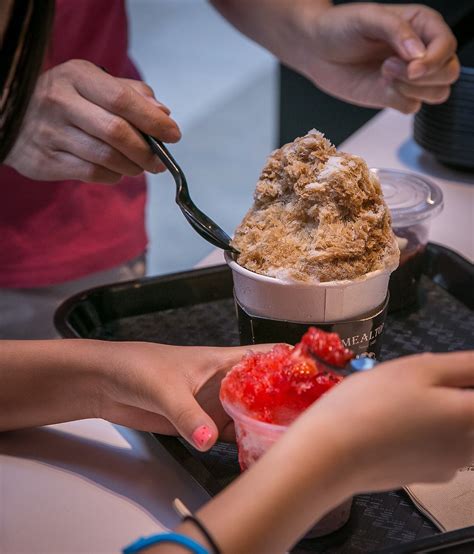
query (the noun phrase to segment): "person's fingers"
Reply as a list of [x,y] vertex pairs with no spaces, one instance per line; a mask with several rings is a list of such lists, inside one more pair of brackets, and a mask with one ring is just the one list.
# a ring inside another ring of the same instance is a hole
[[77,180],[85,182],[111,184],[115,184],[119,182],[123,175],[112,171],[102,166],[81,159],[67,152],[61,151],[54,152],[55,174],[54,180]]
[[[234,438],[233,424],[218,403],[218,398],[221,379],[227,370],[240,361],[243,355],[250,350],[268,351],[273,345],[257,345],[252,347],[207,348],[203,347],[196,349],[200,358],[205,360],[210,372],[204,385],[193,382],[193,378],[189,377],[187,381],[183,381],[181,386],[175,386],[172,394],[164,394],[158,389],[149,389],[141,407],[148,411],[153,412],[155,403],[159,402],[157,410],[166,417],[174,428],[193,446],[201,451],[206,451],[214,445],[219,435],[217,424],[221,430],[221,437],[227,440]],[[203,405],[211,413],[212,417],[204,410]],[[196,388],[201,390],[192,391]]]
[[151,98],[155,99],[155,95],[153,89],[145,82],[127,78],[117,78],[117,82],[118,81],[126,85],[130,86],[145,98]]
[[249,345],[229,347],[222,347],[218,349],[212,349],[213,351],[212,358],[210,358],[209,363],[214,369],[215,373],[226,372],[230,370],[234,366],[241,361],[244,356],[249,353],[262,352],[268,352],[273,348],[274,344],[258,344],[254,345]]
[[436,384],[445,386],[458,387],[474,387],[474,350],[441,354],[423,354],[419,358],[424,367],[436,378]]
[[[401,57],[409,62],[408,75],[413,79],[434,73],[446,63],[451,57],[455,55],[457,45],[455,37],[439,12],[426,6],[414,4],[409,4],[405,5],[392,5],[384,7],[389,11],[408,22],[425,47],[425,51],[423,56],[409,58]],[[399,50],[395,51],[399,54]]]
[[134,163],[147,171],[155,173],[164,170],[164,165],[151,151],[139,132],[123,119],[82,98],[78,98],[70,106],[68,112],[69,122],[86,133],[93,136],[114,148],[120,152]]
[[218,430],[213,420],[202,408],[187,387],[180,390],[176,390],[173,395],[166,395],[162,400],[162,412],[176,429],[183,438],[200,451],[205,451],[211,448],[215,443],[218,437]]
[[[116,79],[124,84],[133,88],[146,99],[152,102],[156,106],[163,110],[167,115],[170,115],[171,111],[168,106],[157,100],[154,93],[153,89],[147,84],[145,82],[134,79],[116,77]],[[108,73],[107,71],[104,72]]]
[[423,58],[410,63],[408,69],[408,75],[412,78],[417,78],[434,73],[446,64],[455,54],[457,46],[457,42],[452,32],[440,14],[434,10],[420,7],[420,8],[411,20],[411,26],[426,46],[426,50]]
[[[189,388],[184,388],[180,391],[175,391],[174,396],[168,395],[162,399],[163,404],[163,412],[184,438],[201,451],[207,450],[213,446],[219,435],[225,440],[231,440],[236,436],[232,423],[219,404],[220,408],[212,408],[219,396],[220,382],[225,373],[241,360],[244,355],[250,351],[256,351],[265,352],[271,349],[273,345],[263,344],[251,346],[212,348],[199,348],[202,358],[207,359],[207,363],[212,370],[212,374],[194,398]],[[206,412],[202,406],[210,410],[211,416]],[[217,426],[219,424],[220,434]]]
[[396,372],[401,367],[404,371],[413,373],[413,375],[419,375],[424,379],[436,386],[446,386],[463,388],[466,387],[474,387],[474,350],[465,351],[446,353],[425,353],[398,358],[384,363],[377,367],[376,371],[381,371],[391,368]]
[[439,70],[431,74],[417,79],[413,79],[408,76],[408,64],[399,58],[395,57],[391,57],[384,61],[382,68],[382,74],[388,77],[394,78],[401,81],[413,84],[425,86],[432,85],[450,85],[458,79],[460,71],[460,64],[457,56],[452,56]]
[[421,107],[421,101],[416,99],[408,98],[398,91],[393,82],[387,82],[382,88],[381,105],[393,108],[405,114],[416,113]]
[[86,77],[76,80],[74,84],[80,94],[91,102],[118,116],[136,128],[165,142],[176,142],[182,137],[177,124],[161,108],[146,99],[133,88],[128,86],[91,64],[91,68]]
[[[462,427],[458,430],[465,430],[468,436],[474,438],[474,390],[470,388],[450,388],[448,389],[440,389],[443,395],[441,400],[446,403],[450,401],[451,409],[451,413],[453,414],[454,424]],[[471,454],[474,454],[474,442],[470,440]],[[471,458],[468,462],[472,462],[474,458]]]
[[410,23],[404,19],[396,12],[381,5],[374,4],[365,6],[356,17],[354,23],[367,38],[383,41],[389,44],[398,55],[400,57],[407,62],[424,57],[426,50],[425,45]]
[[107,407],[107,411],[101,413],[101,418],[116,424],[123,425],[136,430],[147,432],[157,433],[167,435],[177,435],[179,434],[173,425],[169,422],[167,418],[159,414],[135,407],[124,404],[120,404]]
[[170,108],[160,101],[156,99],[153,89],[148,85],[142,81],[139,81],[131,79],[120,78],[119,80],[130,86],[140,94],[146,99],[154,104],[164,111],[169,116],[171,112]]
[[430,104],[439,104],[445,102],[449,97],[451,90],[449,86],[425,86],[413,85],[399,81],[394,81],[392,85],[399,93],[408,98]]
[[74,127],[69,127],[55,137],[52,146],[68,152],[84,160],[106,168],[118,174],[130,176],[136,176],[142,173],[143,169],[110,145],[88,134],[84,133],[81,129]]

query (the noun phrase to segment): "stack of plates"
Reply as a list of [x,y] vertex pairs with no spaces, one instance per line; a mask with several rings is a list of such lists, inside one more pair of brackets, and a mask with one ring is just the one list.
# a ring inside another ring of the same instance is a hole
[[414,118],[414,137],[416,142],[435,156],[440,162],[466,169],[474,169],[474,67],[463,66],[459,80],[453,85],[451,94],[448,100],[440,105],[424,105]]

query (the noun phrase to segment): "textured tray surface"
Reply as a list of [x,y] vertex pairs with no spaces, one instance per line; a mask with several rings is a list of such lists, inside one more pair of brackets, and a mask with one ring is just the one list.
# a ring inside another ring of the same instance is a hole
[[[351,517],[347,525],[339,531],[325,538],[299,542],[293,552],[300,554],[307,552],[348,553],[370,552],[436,534],[437,530],[425,517],[420,514],[402,491],[381,494],[361,495],[354,500]],[[424,276],[421,281],[419,306],[415,310],[390,314],[387,318],[381,359],[385,360],[400,356],[429,350],[436,352],[473,348],[474,313],[444,290]],[[107,323],[105,327],[96,329],[95,337],[119,340],[143,340],[174,344],[201,345],[238,345],[238,334],[233,299],[224,299],[184,307],[113,320]],[[214,493],[228,484],[239,472],[235,445],[220,443],[207,454],[198,453],[176,438],[159,437],[166,447],[209,492]]]
[[[420,291],[420,305],[410,312],[405,311],[387,315],[381,358],[383,360],[424,351],[442,352],[472,348],[474,344],[472,333],[474,322],[474,313],[462,303],[427,278],[422,276]],[[229,298],[219,300],[113,320],[95,330],[94,338],[122,340],[142,340],[172,344],[191,345],[239,345],[239,340],[233,300]]]

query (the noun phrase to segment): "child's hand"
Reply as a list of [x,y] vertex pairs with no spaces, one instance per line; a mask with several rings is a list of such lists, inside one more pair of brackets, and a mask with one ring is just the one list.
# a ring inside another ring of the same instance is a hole
[[[313,405],[294,425],[294,432],[306,433],[306,445],[311,434],[329,443],[335,458],[345,460],[348,476],[354,480],[355,492],[385,490],[416,482],[433,482],[451,479],[457,469],[474,461],[474,351],[446,354],[426,354],[406,357],[381,364],[374,370],[349,377]],[[317,450],[317,441],[313,442],[313,449]]]
[[[220,383],[226,372],[241,359],[250,347],[219,348],[209,347],[180,347],[149,343],[112,343],[110,365],[102,381],[97,411],[97,416],[135,429],[165,434],[181,434],[187,441],[200,450],[207,450],[214,444],[218,436],[225,439],[233,438],[233,423],[224,411],[219,400]],[[255,349],[264,350],[266,346],[260,345]]]

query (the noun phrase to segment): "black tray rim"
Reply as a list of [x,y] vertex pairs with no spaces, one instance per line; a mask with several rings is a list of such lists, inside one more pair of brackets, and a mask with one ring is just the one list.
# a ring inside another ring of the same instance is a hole
[[[95,296],[99,296],[105,292],[112,292],[124,291],[135,288],[180,282],[184,279],[197,279],[219,274],[229,276],[231,271],[225,263],[219,265],[171,273],[158,276],[149,276],[122,282],[102,285],[84,290],[68,298],[59,305],[54,314],[54,326],[62,338],[81,338],[80,334],[69,324],[68,317],[78,306]],[[463,272],[472,283],[474,282],[474,266],[464,257],[450,248],[435,243],[429,242],[426,248],[424,265],[428,275],[440,286],[446,290],[470,308],[474,310],[474,299],[453,282],[445,282],[437,277],[436,261],[439,256],[443,256]]]
[[188,278],[196,278],[223,273],[227,274],[231,271],[226,264],[221,264],[215,266],[193,269],[165,274],[157,276],[150,276],[119,282],[114,282],[90,288],[75,294],[68,298],[59,305],[55,311],[54,316],[54,326],[62,338],[83,338],[68,323],[68,316],[79,304],[88,300],[95,295],[99,295],[106,291],[125,291],[131,288],[141,288],[141,287],[181,281]]

